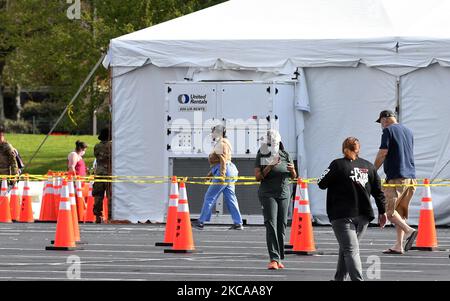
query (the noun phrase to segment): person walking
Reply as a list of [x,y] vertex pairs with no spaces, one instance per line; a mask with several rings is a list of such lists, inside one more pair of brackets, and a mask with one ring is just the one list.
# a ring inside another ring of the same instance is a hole
[[[377,171],[383,164],[386,177],[386,184],[393,184],[396,186],[390,187],[384,187],[387,204],[386,208],[388,220],[396,226],[397,238],[395,244],[390,248],[384,251],[385,254],[401,254],[411,248],[417,236],[417,231],[408,225],[406,221],[408,217],[409,205],[416,189],[415,185],[417,184],[415,172],[414,155],[413,149],[414,145],[414,140],[412,131],[406,127],[398,123],[394,112],[387,110],[383,110],[380,114],[376,122],[381,124],[382,130],[381,144],[374,164]],[[402,244],[406,233],[407,237],[404,244]]]
[[[14,176],[19,174],[19,170],[16,158],[15,148],[9,143],[7,141],[5,135],[5,127],[2,125],[0,125],[0,175],[5,176]],[[8,179],[8,182],[10,185],[16,181],[13,179]]]
[[334,160],[318,179],[317,183],[320,189],[327,189],[327,214],[339,245],[339,254],[336,272],[334,278],[335,281],[345,281],[349,276],[352,281],[363,281],[362,266],[359,250],[359,241],[363,236],[370,221],[374,220],[374,214],[370,200],[370,196],[374,197],[378,211],[380,228],[385,226],[387,219],[385,212],[385,198],[381,188],[381,181],[374,166],[369,161],[359,158],[360,144],[358,139],[353,137],[349,137],[344,140],[342,147],[344,158]]
[[[111,140],[109,136],[109,129],[104,127],[97,138],[101,141],[94,146],[94,154],[96,162],[95,167],[94,174],[100,176],[111,176],[111,158],[112,144]],[[108,212],[111,216],[111,200],[111,182],[94,182],[92,194],[94,197],[94,206],[93,210],[96,217],[96,223],[101,223],[103,214],[103,201],[106,193],[108,201]],[[107,217],[110,219],[110,216]]]
[[235,185],[236,179],[225,179],[225,177],[238,177],[238,171],[236,167],[231,161],[231,157],[232,149],[230,141],[226,138],[226,128],[222,125],[217,125],[212,128],[212,137],[216,144],[208,158],[211,170],[206,177],[214,177],[204,197],[204,201],[200,215],[196,223],[192,226],[200,230],[204,229],[204,223],[210,221],[213,207],[221,193],[223,193],[225,203],[231,215],[233,222],[233,224],[230,229],[235,230],[244,230],[243,222],[239,208],[238,201],[235,192]]
[[275,130],[269,130],[267,133],[267,142],[263,143],[258,151],[256,158],[254,171],[256,180],[261,182],[258,191],[258,197],[261,204],[264,218],[264,222],[266,229],[266,241],[270,260],[268,268],[275,270],[285,268],[281,261],[284,259],[284,243],[287,224],[290,196],[289,179],[295,179],[297,175],[294,164],[289,155],[284,149],[280,134]]
[[83,159],[83,157],[85,153],[88,146],[86,143],[79,140],[78,139],[75,143],[75,150],[68,154],[68,172],[73,174],[74,175],[83,177],[86,176],[87,171],[85,163]]

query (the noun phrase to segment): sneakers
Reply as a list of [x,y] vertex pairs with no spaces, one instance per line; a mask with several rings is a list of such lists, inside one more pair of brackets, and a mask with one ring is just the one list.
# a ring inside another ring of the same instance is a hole
[[271,261],[268,265],[268,269],[271,270],[278,270],[279,268],[277,261]]
[[[193,223],[192,222],[192,227],[195,228],[199,230],[203,230],[204,228],[204,224],[197,221]],[[230,230],[242,230],[245,228],[240,224],[235,224],[228,229]]]
[[203,230],[204,228],[204,224],[197,221],[198,222],[193,223],[192,226],[193,227],[199,230]]
[[97,224],[101,224],[102,222],[102,217],[100,216],[96,216],[95,223]]
[[230,230],[242,230],[245,228],[240,224],[235,224],[228,229]]

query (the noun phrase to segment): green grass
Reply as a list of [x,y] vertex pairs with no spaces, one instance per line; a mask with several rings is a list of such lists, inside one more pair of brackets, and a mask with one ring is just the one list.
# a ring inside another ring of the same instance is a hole
[[[75,146],[75,141],[80,140],[88,144],[88,147],[83,158],[89,169],[94,161],[93,148],[99,141],[96,136],[50,136],[45,143],[39,152],[35,157],[29,166],[27,166],[25,172],[31,174],[46,174],[48,170],[57,171],[67,171],[67,157],[70,152],[74,150]],[[13,145],[19,152],[23,160],[25,165],[27,165],[29,161],[31,157],[45,137],[45,135],[11,134],[6,134],[7,141]]]

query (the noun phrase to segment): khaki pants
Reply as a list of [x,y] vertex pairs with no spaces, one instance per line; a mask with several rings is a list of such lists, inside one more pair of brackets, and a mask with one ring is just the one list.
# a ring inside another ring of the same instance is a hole
[[[383,191],[385,195],[386,201],[386,212],[389,218],[393,215],[396,210],[400,216],[404,219],[408,218],[409,205],[412,198],[416,189],[416,186],[397,186],[395,187],[383,187]],[[386,181],[386,184],[407,185],[414,185],[418,182],[414,179],[392,179]]]

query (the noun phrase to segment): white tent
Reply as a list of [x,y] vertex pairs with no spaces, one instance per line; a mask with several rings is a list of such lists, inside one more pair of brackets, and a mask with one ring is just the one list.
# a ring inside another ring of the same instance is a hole
[[[361,156],[373,162],[380,142],[381,130],[375,121],[380,110],[399,108],[399,120],[415,133],[415,153],[418,178],[433,177],[450,178],[450,174],[433,175],[448,157],[442,153],[450,146],[448,136],[450,105],[450,18],[450,0],[232,0],[219,5],[111,40],[108,56],[104,64],[112,68],[113,128],[113,173],[117,175],[169,175],[168,159],[161,145],[165,146],[165,134],[162,130],[165,120],[164,84],[169,81],[216,79],[275,80],[291,79],[297,68],[300,72],[299,90],[297,96],[297,130],[299,166],[303,177],[317,177],[340,152],[340,144],[346,136],[355,136],[361,139],[362,147]],[[163,221],[168,189],[167,185],[151,185],[115,183],[113,187],[113,216],[117,219]],[[433,198],[438,224],[450,224],[449,194],[443,188]],[[311,185],[310,192],[312,212],[317,221],[326,223],[325,193]],[[411,220],[417,223],[421,189],[419,188],[412,204]]]

